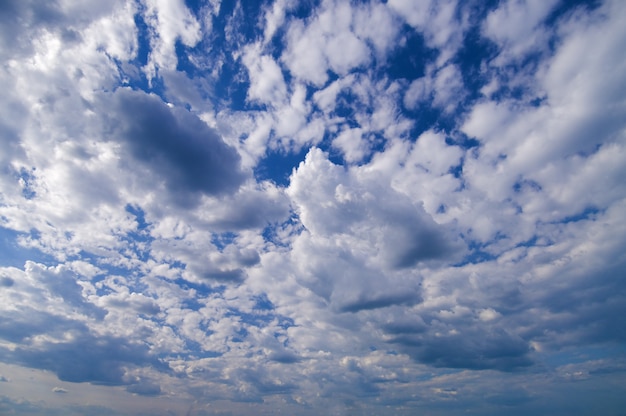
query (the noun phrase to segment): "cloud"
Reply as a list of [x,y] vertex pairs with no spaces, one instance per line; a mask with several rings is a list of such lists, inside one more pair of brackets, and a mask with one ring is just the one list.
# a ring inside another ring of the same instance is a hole
[[287,93],[285,83],[281,69],[271,56],[261,55],[257,45],[247,48],[243,60],[250,74],[251,82],[248,91],[248,99],[277,106],[283,104],[286,98]]
[[389,0],[389,7],[410,25],[424,35],[427,45],[438,49],[440,54],[437,60],[438,64],[441,65],[451,58],[461,45],[463,38],[463,32],[466,28],[467,24],[462,12],[460,14],[457,8],[461,9],[455,0],[440,2],[429,1],[416,3],[408,0]]
[[171,70],[176,69],[178,59],[175,50],[177,40],[186,46],[193,47],[201,40],[200,25],[183,2],[178,0],[173,1],[150,0],[146,2],[143,15],[144,19],[153,29],[150,41],[152,47],[148,62],[144,68],[147,78],[151,80],[156,77],[158,69]]
[[522,339],[511,335],[502,330],[483,331],[472,329],[470,334],[463,331],[444,334],[431,338],[420,335],[415,336],[407,335],[391,338],[390,342],[398,344],[402,347],[416,360],[438,367],[474,369],[494,369],[509,371],[532,365],[532,361],[529,357],[530,347]]
[[[411,267],[421,261],[442,258],[454,251],[453,244],[445,237],[446,232],[437,230],[437,226],[420,206],[415,206],[401,194],[394,192],[384,185],[383,179],[374,172],[357,171],[353,174],[346,172],[342,167],[332,164],[320,150],[312,149],[293,176],[288,193],[297,205],[299,214],[303,224],[314,236],[318,235],[323,238],[332,238],[336,235],[343,236],[349,241],[355,236],[363,241],[371,241],[370,247],[376,247],[376,251],[371,253],[375,258],[379,257],[388,267],[397,268]],[[379,205],[374,202],[382,200],[389,201],[384,205]]]
[[191,197],[194,192],[210,195],[234,192],[243,181],[244,177],[239,167],[240,159],[236,151],[222,141],[215,132],[195,116],[183,110],[172,110],[157,97],[126,89],[119,89],[113,96],[114,108],[119,119],[110,120],[115,129],[111,138],[118,141],[126,147],[135,160],[144,165],[147,170],[165,183],[166,188],[173,194],[174,202],[183,205],[191,203],[197,197]]
[[353,13],[350,4],[329,2],[324,3],[318,13],[305,21],[297,19],[291,20],[286,36],[287,47],[281,58],[292,74],[304,81],[320,86],[324,84],[328,78],[327,71],[331,70],[338,75],[346,75],[348,71],[366,64],[370,59],[370,52],[365,42],[352,31],[352,19]]
[[453,64],[448,64],[423,78],[419,78],[413,81],[406,92],[404,98],[404,105],[411,109],[417,108],[418,104],[432,101],[432,106],[440,108],[447,113],[452,113],[463,100],[467,94],[465,90],[461,73],[459,69]]
[[21,348],[2,354],[15,362],[28,367],[43,369],[54,372],[62,381],[77,382],[89,382],[113,385],[120,385],[127,384],[124,379],[125,372],[124,367],[129,364],[140,365],[147,363],[160,367],[159,361],[148,357],[145,347],[131,344],[125,339],[100,337],[96,338],[91,335],[85,334],[77,337],[70,342],[52,343],[54,344],[43,343],[41,347]]
[[531,50],[535,51],[543,49],[548,33],[539,27],[557,5],[557,1],[528,1],[524,2],[508,1],[500,4],[496,9],[491,11],[485,20],[483,26],[483,32],[485,36],[494,41],[502,48],[501,53],[495,61],[502,64],[510,60],[521,59],[527,51]]
[[383,296],[376,298],[361,298],[354,302],[345,305],[340,308],[340,312],[357,312],[363,310],[369,310],[387,307],[394,305],[411,305],[417,303],[420,299],[416,294],[408,293],[399,293],[399,294],[387,296]]
[[148,382],[141,382],[141,381],[135,384],[132,384],[126,387],[126,390],[131,393],[143,396],[147,396],[149,397],[153,396],[157,396],[161,394],[161,389],[159,385]]
[[[480,413],[557,414],[570,411],[614,413],[624,407],[623,383],[625,228],[624,53],[624,6],[618,0],[576,5],[570,2],[503,1],[494,3],[385,1],[345,2],[167,2],[152,0],[89,4],[82,2],[4,2],[0,7],[0,86],[0,224],[6,253],[0,268],[0,380],[4,380],[0,414],[201,414],[205,413],[458,414],[471,407]],[[70,392],[74,405],[65,405],[54,393]]]

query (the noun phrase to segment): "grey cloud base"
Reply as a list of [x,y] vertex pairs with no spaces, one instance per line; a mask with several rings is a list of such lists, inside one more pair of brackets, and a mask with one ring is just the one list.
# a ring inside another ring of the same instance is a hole
[[170,108],[156,96],[120,87],[112,96],[112,113],[114,117],[107,120],[107,125],[112,127],[111,137],[121,143],[124,149],[140,164],[158,179],[164,182],[166,188],[173,196],[173,201],[184,206],[189,205],[198,194],[215,195],[234,193],[245,178],[240,166],[240,158],[235,149],[229,146],[218,136],[217,132],[209,127],[196,116],[185,110]]

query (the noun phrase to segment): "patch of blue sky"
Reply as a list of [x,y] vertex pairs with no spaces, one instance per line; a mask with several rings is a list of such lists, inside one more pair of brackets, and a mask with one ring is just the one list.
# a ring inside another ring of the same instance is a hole
[[470,137],[463,133],[458,131],[454,133],[454,136],[446,136],[445,140],[447,145],[453,145],[458,146],[465,150],[474,148],[478,148],[480,145],[480,141],[473,137]]
[[[261,328],[266,326],[273,321],[277,316],[269,310],[262,310],[256,309],[254,313],[244,312],[236,308],[229,308],[225,315],[226,316],[239,317],[246,325],[255,326]],[[246,333],[240,333],[237,335],[243,336],[247,335],[247,331]]]
[[274,310],[275,308],[274,304],[271,302],[267,295],[268,294],[261,294],[254,297],[255,303],[254,309],[259,310],[267,311]]
[[577,10],[584,10],[586,14],[599,8],[602,4],[602,0],[568,0],[558,2],[554,8],[544,21],[544,25],[551,26],[557,23],[559,19],[561,19],[570,15]]
[[150,224],[146,222],[145,213],[142,208],[138,206],[134,206],[128,203],[125,208],[128,213],[132,214],[135,218],[137,222],[137,229],[140,231],[144,230],[148,228]]
[[151,250],[150,243],[155,239],[146,232],[135,232],[131,231],[122,236],[119,237],[120,241],[125,242],[125,251],[120,253],[127,257],[136,258],[143,262],[148,261],[151,257]]
[[350,89],[342,89],[336,96],[334,104],[334,110],[330,112],[329,116],[341,118],[343,123],[352,128],[361,126],[355,116],[371,113],[373,109],[372,106],[371,99],[365,102],[355,93]]
[[22,187],[22,195],[24,198],[29,200],[34,198],[36,196],[36,192],[33,188],[33,183],[36,178],[35,173],[35,167],[28,170],[22,167],[18,173],[19,181]]
[[[184,0],[184,2],[187,8],[196,16],[201,16],[201,12],[203,8],[208,6],[207,5],[205,1],[200,0]],[[226,3],[233,3],[231,2],[223,2]]]
[[498,240],[505,237],[497,237],[492,240],[486,243],[481,242],[471,239],[466,239],[466,243],[468,248],[469,253],[458,263],[454,264],[454,267],[462,267],[469,264],[476,264],[480,263],[489,262],[497,259],[497,255],[491,253],[487,250],[488,246],[492,244]]
[[519,193],[525,190],[531,190],[537,192],[543,191],[542,190],[542,188],[540,184],[535,181],[528,179],[519,179],[513,186],[513,190],[517,193]]
[[228,246],[234,243],[238,235],[237,233],[228,231],[229,232],[215,233],[212,234],[211,243],[216,246],[218,250],[222,251]]
[[278,321],[277,326],[278,326],[285,330],[291,327],[293,327],[297,326],[292,318],[280,315],[275,315],[278,319]]
[[601,210],[593,206],[589,206],[585,208],[585,209],[578,213],[573,215],[567,216],[559,220],[552,222],[558,224],[566,224],[581,221],[587,221],[591,220],[592,221],[596,220],[599,214],[602,214],[602,210]]
[[257,180],[270,180],[280,186],[287,186],[294,169],[303,161],[305,156],[308,151],[308,147],[303,147],[297,152],[289,152],[283,147],[276,149],[268,148],[264,157],[258,162],[253,171]]
[[489,73],[485,73],[484,63],[488,62],[497,56],[498,52],[497,45],[490,40],[484,38],[481,34],[481,28],[477,25],[473,25],[464,38],[463,45],[454,58],[453,61],[460,69],[463,82],[465,88],[468,93],[462,105],[463,108],[472,102],[482,97],[481,89],[490,82]]
[[[181,277],[173,280],[173,282],[180,287],[185,290],[193,289],[197,293],[196,297],[200,299],[205,298],[211,295],[224,293],[226,286],[220,285],[211,284],[211,282],[192,282]],[[188,306],[192,309],[198,307],[199,304],[194,302],[193,300],[189,300]],[[180,268],[184,268],[184,265]]]
[[[185,339],[185,346],[187,349],[187,351],[183,353],[177,353],[176,356],[178,357],[190,359],[218,358],[224,355],[224,352],[214,351],[204,349],[200,343],[189,339]],[[166,358],[172,354],[163,353],[161,358]],[[208,332],[207,335],[211,335]]]
[[235,111],[251,110],[255,109],[260,110],[266,107],[247,102],[247,94],[249,83],[246,73],[241,63],[228,56],[224,56],[222,64],[219,70],[219,79],[215,82],[214,90],[218,106],[226,108]]
[[119,61],[114,60],[122,77],[127,78],[129,83],[133,89],[139,89],[145,91],[154,91],[157,86],[156,91],[161,93],[157,95],[163,96],[163,92],[162,85],[158,83],[154,85],[154,80],[151,84],[146,75],[142,69],[148,62],[151,49],[150,42],[151,34],[151,30],[143,18],[144,6],[140,5],[138,11],[134,16],[134,20],[137,31],[137,52],[135,58],[123,66]]
[[432,101],[432,97],[427,101],[417,104],[414,109],[409,109],[403,106],[402,109],[402,114],[413,122],[412,126],[408,133],[408,137],[413,141],[417,140],[422,133],[429,130],[448,132],[452,131],[455,127],[455,115],[453,114],[446,116],[442,110],[431,105]]
[[47,265],[57,264],[57,260],[52,256],[32,247],[25,247],[20,243],[20,239],[26,237],[37,239],[39,234],[35,229],[29,234],[20,232],[10,229],[4,227],[0,227],[0,263],[4,266],[20,268],[24,267],[25,262],[28,260]]
[[264,228],[261,234],[266,242],[269,242],[279,247],[287,248],[290,244],[290,241],[285,241],[279,236],[279,232],[283,231],[287,228],[290,228],[292,233],[296,233],[299,234],[303,229],[303,227],[298,216],[295,212],[292,212],[290,218],[282,223],[278,224],[270,224]]
[[534,236],[527,240],[521,242],[516,245],[516,247],[532,247],[536,245],[539,239],[538,236],[534,235]]
[[411,81],[422,77],[426,75],[426,67],[429,62],[434,62],[438,55],[438,50],[427,47],[423,35],[404,23],[400,36],[400,42],[390,53],[388,57],[377,65],[375,76],[380,79],[385,78],[392,80],[404,80]]

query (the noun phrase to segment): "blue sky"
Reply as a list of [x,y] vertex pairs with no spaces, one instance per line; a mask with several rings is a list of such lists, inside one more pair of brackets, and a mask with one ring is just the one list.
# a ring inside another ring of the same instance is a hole
[[619,1],[512,0],[490,1],[224,1],[140,0],[43,2],[10,0],[0,4],[0,399],[0,413],[27,415],[321,415],[501,415],[622,415],[626,405],[626,54],[626,3]]

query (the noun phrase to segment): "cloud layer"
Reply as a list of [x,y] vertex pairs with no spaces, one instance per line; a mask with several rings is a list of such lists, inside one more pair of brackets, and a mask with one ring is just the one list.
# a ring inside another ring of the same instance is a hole
[[0,413],[39,414],[333,414],[563,414],[618,414],[624,408],[626,271],[626,58],[626,9],[621,2],[507,1],[494,2],[330,1],[311,2],[121,1],[109,2],[4,2],[0,7],[0,166],[0,403]]

